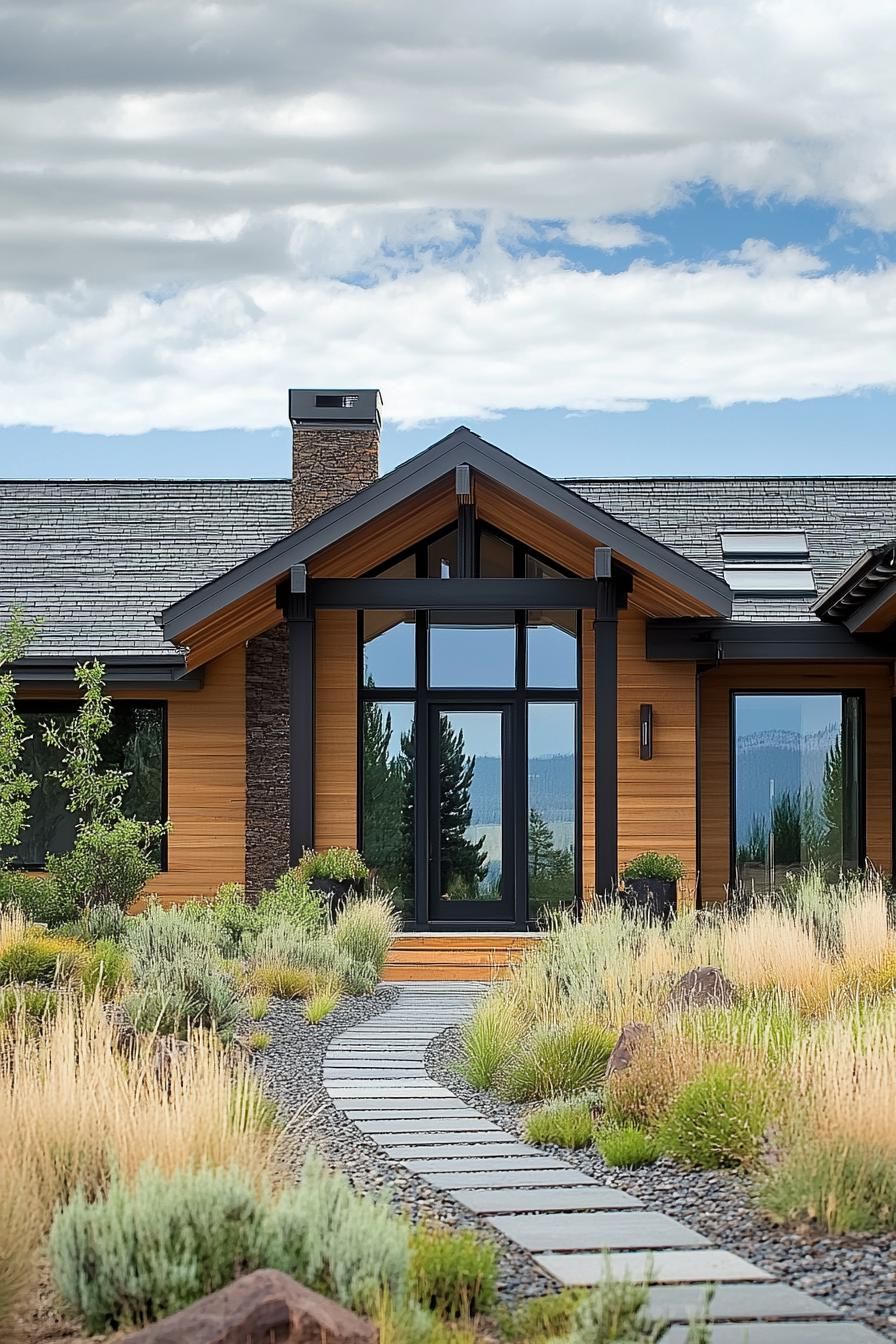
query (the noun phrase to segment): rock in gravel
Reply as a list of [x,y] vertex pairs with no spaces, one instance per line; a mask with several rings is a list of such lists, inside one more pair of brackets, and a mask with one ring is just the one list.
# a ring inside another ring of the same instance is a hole
[[653,1032],[651,1026],[645,1023],[633,1022],[624,1025],[608,1061],[606,1074],[608,1078],[614,1074],[625,1070],[630,1065],[639,1042],[651,1036]]
[[374,1326],[353,1313],[299,1284],[289,1276],[277,1270],[259,1270],[240,1279],[183,1310],[130,1336],[131,1344],[268,1344],[275,1339],[280,1344],[376,1344],[377,1332]]
[[737,995],[735,987],[718,968],[709,966],[699,966],[683,975],[670,992],[667,1007],[671,1010],[677,1010],[708,1007],[727,1007],[735,1002]]

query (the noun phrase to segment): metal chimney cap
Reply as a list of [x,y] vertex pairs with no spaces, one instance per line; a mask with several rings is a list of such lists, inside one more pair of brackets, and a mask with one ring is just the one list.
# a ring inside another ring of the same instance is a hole
[[294,426],[330,426],[341,428],[380,428],[382,400],[379,389],[289,389],[289,418]]

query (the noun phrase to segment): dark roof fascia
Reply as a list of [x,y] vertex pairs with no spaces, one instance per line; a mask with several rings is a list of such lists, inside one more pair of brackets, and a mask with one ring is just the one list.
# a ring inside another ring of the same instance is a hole
[[896,569],[896,537],[878,546],[865,551],[818,599],[812,609],[822,620],[842,620],[845,613],[865,602],[870,589],[886,584]]
[[855,633],[872,618],[884,607],[896,598],[896,578],[892,578],[887,582],[885,581],[861,603],[853,608],[843,619],[843,624],[851,633]]
[[[101,657],[97,659],[104,666],[104,684],[117,689],[170,689],[190,691],[200,689],[203,683],[202,669],[187,673],[183,654],[176,657],[130,658],[125,656]],[[24,658],[12,664],[11,671],[15,682],[20,685],[44,685],[75,684],[75,668],[82,663],[91,660],[91,655],[85,657],[49,656]]]
[[465,462],[524,497],[531,497],[557,517],[683,591],[724,616],[730,615],[732,594],[722,579],[591,503],[462,426],[352,497],[164,610],[159,621],[166,639],[175,641],[186,630],[266,583],[281,579],[293,564],[304,562],[389,509],[446,475],[455,466]]
[[785,622],[781,623],[735,622],[721,623],[703,618],[693,619],[658,618],[648,620],[646,634],[647,659],[715,663],[734,661],[781,662],[891,662],[896,656],[896,639],[892,636],[856,636],[840,625],[817,623]]

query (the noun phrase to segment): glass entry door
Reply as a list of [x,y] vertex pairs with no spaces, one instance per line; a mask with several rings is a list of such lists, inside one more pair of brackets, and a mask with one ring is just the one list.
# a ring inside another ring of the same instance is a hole
[[511,747],[511,704],[471,706],[466,704],[430,706],[429,869],[429,920],[436,922],[467,923],[479,925],[513,921],[514,915],[512,774]]

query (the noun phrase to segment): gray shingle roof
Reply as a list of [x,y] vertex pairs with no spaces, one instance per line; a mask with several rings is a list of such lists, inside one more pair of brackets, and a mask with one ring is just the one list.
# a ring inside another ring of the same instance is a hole
[[[222,481],[0,482],[0,616],[18,601],[44,622],[31,654],[63,656],[160,656],[173,650],[162,639],[154,618],[162,609],[288,533],[290,522],[290,490],[288,480]],[[896,477],[797,478],[718,478],[576,479],[563,482],[579,494],[719,575],[723,572],[719,530],[743,528],[804,528],[820,593],[863,551],[896,535]],[[737,598],[735,620],[810,620],[811,597]]]

